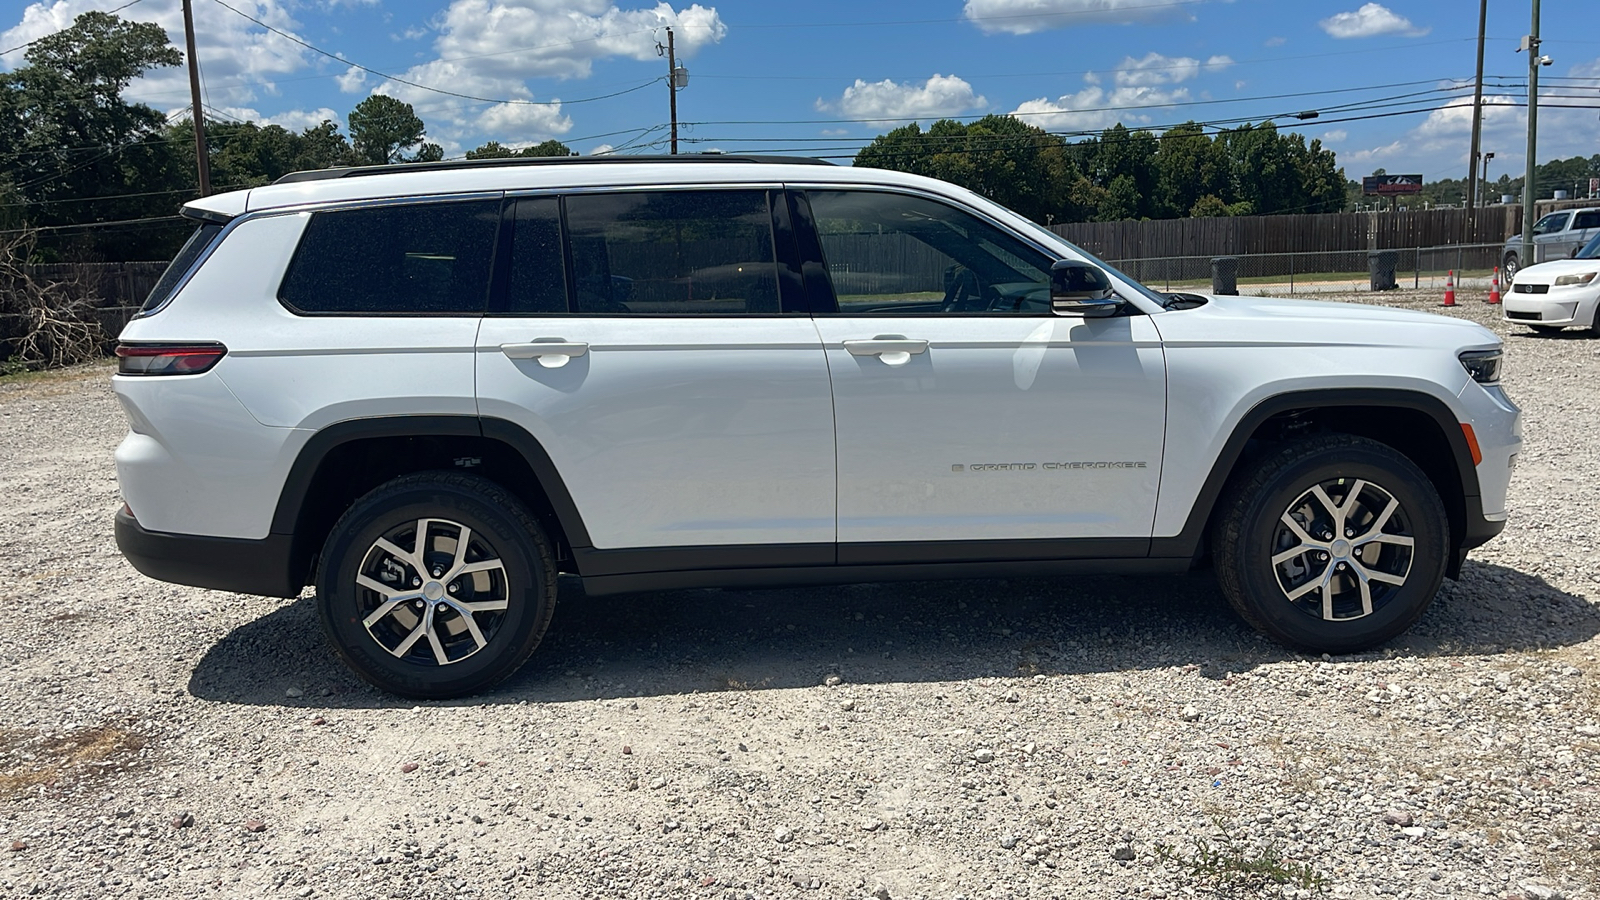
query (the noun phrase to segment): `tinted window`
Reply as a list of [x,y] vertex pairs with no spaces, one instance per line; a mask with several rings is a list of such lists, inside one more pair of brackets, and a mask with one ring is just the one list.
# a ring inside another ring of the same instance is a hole
[[394,206],[314,213],[280,290],[280,300],[298,312],[356,314],[475,314],[483,311],[487,295],[492,249],[501,212],[498,200]]
[[679,191],[573,195],[567,198],[567,225],[571,248],[577,311],[590,314],[707,314],[776,313],[780,310],[770,212],[765,191]]
[[206,223],[200,225],[181,248],[155,285],[141,307],[141,312],[149,312],[166,301],[188,270],[211,245],[222,231],[223,226],[215,223]]
[[1576,229],[1586,229],[1600,227],[1600,212],[1591,211],[1578,213],[1573,227]]
[[564,314],[568,312],[567,291],[561,240],[559,201],[554,198],[519,199],[512,222],[512,243],[507,311],[513,314],[555,313]]
[[1048,314],[1051,258],[1009,234],[968,213],[934,201],[892,193],[857,191],[818,191],[807,194],[841,313],[952,314]]

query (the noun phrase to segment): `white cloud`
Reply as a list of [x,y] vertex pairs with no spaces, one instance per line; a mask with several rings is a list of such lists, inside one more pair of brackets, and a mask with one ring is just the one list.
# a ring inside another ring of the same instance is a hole
[[612,152],[615,148],[610,143],[602,143],[591,150],[589,155],[596,156],[606,155]]
[[[526,85],[528,78],[587,78],[595,61],[616,56],[655,62],[657,41],[665,42],[664,26],[674,27],[675,48],[680,59],[692,58],[705,45],[721,41],[727,30],[715,9],[695,4],[677,10],[663,1],[650,8],[624,10],[606,0],[454,0],[432,23],[439,33],[432,46],[437,58],[396,74],[408,81],[474,96],[506,100],[484,108],[449,101],[436,93],[389,80],[372,89],[412,103],[430,125],[430,137],[436,128],[446,136],[474,135],[503,142],[541,140],[566,134],[573,125],[557,103],[530,105],[540,100]],[[424,103],[441,104],[431,113],[425,113]]]
[[299,132],[319,125],[324,121],[331,121],[343,127],[343,117],[331,109],[326,107],[313,110],[290,110],[267,116],[260,114],[257,110],[247,107],[222,107],[211,111],[213,115],[226,119],[257,123],[261,126],[276,125],[292,132]]
[[[206,37],[199,45],[198,54],[208,101],[221,107],[238,106],[252,102],[262,93],[275,94],[274,80],[310,67],[312,58],[309,51],[280,36],[271,33],[216,3],[195,3],[193,9],[196,31]],[[46,0],[25,7],[19,23],[0,34],[0,46],[16,46],[70,26],[77,15],[109,6],[104,0]],[[161,108],[183,107],[190,99],[186,70],[180,66],[155,70],[130,84],[126,97]],[[117,14],[125,20],[160,24],[175,47],[183,46],[183,27],[180,0],[146,0]],[[291,34],[296,33],[296,23],[283,0],[238,0],[234,7]],[[24,63],[24,52],[0,57],[0,65],[14,68]]]
[[477,125],[486,132],[513,143],[530,144],[551,137],[564,134],[571,130],[572,122],[569,117],[562,115],[559,100],[549,104],[497,104],[490,107],[479,115]]
[[367,78],[367,73],[363,70],[352,65],[344,74],[337,76],[336,82],[341,92],[346,93],[359,93],[363,91]]
[[1324,133],[1321,137],[1322,141],[1326,144],[1340,143],[1346,140],[1348,136],[1347,130],[1339,129],[1335,129]]
[[1191,96],[1187,87],[1170,87],[1196,78],[1202,71],[1218,72],[1234,64],[1227,56],[1213,56],[1203,64],[1197,58],[1169,57],[1152,52],[1139,59],[1126,57],[1114,72],[1112,90],[1101,86],[1101,78],[1093,73],[1084,76],[1087,87],[1075,93],[1061,96],[1054,100],[1041,98],[1024,102],[1010,114],[1029,124],[1053,131],[1090,131],[1103,129],[1117,123],[1145,123],[1150,116],[1130,107],[1157,107],[1188,101]]
[[1393,157],[1407,149],[1407,144],[1402,140],[1398,140],[1386,145],[1341,154],[1340,159],[1341,163],[1355,163],[1380,162],[1384,159]]
[[1338,13],[1319,22],[1319,26],[1328,34],[1337,39],[1361,38],[1393,34],[1415,37],[1423,36],[1430,32],[1432,28],[1417,28],[1410,20],[1375,2],[1368,2],[1355,11]]
[[969,83],[957,76],[935,74],[920,86],[913,83],[898,83],[891,80],[869,83],[859,79],[845,89],[839,100],[831,103],[818,100],[819,109],[837,109],[848,117],[884,122],[905,121],[954,115],[987,105],[987,99],[977,94]]
[[1287,43],[1287,39],[1280,36],[1275,36],[1269,38],[1262,44],[1267,47],[1276,47],[1281,46]]
[[[1053,29],[1089,24],[1127,24],[1192,19],[1185,6],[1170,2],[1153,2],[1149,0],[965,0],[964,17],[986,32],[1022,35]],[[1196,5],[1203,0],[1192,0]]]

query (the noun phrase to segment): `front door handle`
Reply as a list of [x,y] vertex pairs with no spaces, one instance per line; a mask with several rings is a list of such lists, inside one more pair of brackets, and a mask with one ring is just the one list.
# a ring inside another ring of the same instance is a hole
[[584,356],[588,351],[589,347],[588,343],[567,341],[562,338],[536,338],[530,343],[508,343],[500,345],[501,352],[510,359],[534,359],[542,366],[549,368],[557,368],[566,365],[572,358]]
[[843,347],[853,356],[876,356],[884,363],[893,366],[903,365],[909,361],[912,355],[922,354],[927,351],[929,344],[928,340],[908,339],[904,335],[892,334],[876,335],[871,340],[843,340]]

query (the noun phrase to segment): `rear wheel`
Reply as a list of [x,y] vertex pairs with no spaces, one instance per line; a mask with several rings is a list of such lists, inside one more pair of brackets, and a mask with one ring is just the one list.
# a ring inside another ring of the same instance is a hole
[[397,478],[359,499],[335,525],[325,545],[317,583],[318,606],[325,632],[338,653],[361,677],[384,690],[410,697],[437,699],[462,696],[487,689],[513,673],[531,655],[549,625],[555,600],[555,571],[549,546],[532,514],[521,501],[486,479],[446,473],[425,473]]
[[1509,285],[1517,272],[1520,268],[1520,261],[1517,253],[1509,253],[1504,256],[1502,267],[1504,271],[1504,276],[1505,282]]
[[1412,462],[1390,447],[1368,439],[1346,435],[1325,435],[1296,442],[1261,460],[1252,471],[1230,485],[1214,535],[1219,584],[1232,605],[1252,626],[1285,644],[1313,651],[1345,654],[1379,644],[1405,631],[1420,617],[1439,589],[1448,557],[1449,530],[1443,505],[1431,482]]

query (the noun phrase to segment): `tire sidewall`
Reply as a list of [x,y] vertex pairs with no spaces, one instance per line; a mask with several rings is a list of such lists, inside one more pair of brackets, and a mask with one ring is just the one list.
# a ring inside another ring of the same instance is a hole
[[[1299,460],[1278,474],[1249,504],[1240,550],[1241,580],[1253,613],[1270,632],[1293,645],[1322,652],[1351,652],[1384,642],[1409,628],[1429,605],[1440,587],[1448,560],[1449,528],[1442,505],[1428,477],[1397,453],[1392,457],[1365,447],[1352,447]],[[1271,561],[1273,541],[1287,506],[1317,484],[1340,478],[1366,480],[1379,486],[1400,502],[1415,541],[1410,571],[1401,589],[1371,615],[1356,619],[1329,622],[1303,612],[1284,596]]]
[[[329,535],[317,581],[318,608],[326,634],[342,658],[363,678],[386,690],[414,697],[449,697],[475,692],[496,683],[521,664],[541,635],[549,600],[544,589],[548,577],[534,544],[513,516],[458,487],[420,484],[376,491],[355,504]],[[428,666],[396,658],[374,640],[363,625],[355,578],[360,565],[377,538],[393,529],[422,518],[446,519],[464,525],[491,544],[505,566],[509,601],[503,622],[485,647],[466,659],[444,666]]]

